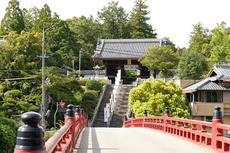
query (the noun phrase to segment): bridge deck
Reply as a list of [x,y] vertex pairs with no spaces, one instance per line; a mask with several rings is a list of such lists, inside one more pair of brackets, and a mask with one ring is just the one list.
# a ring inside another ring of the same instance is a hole
[[76,147],[79,149],[74,149],[72,153],[154,153],[195,153],[193,152],[200,153],[218,153],[207,148],[190,142],[166,133],[161,132],[149,129],[137,128],[85,128],[79,137]]

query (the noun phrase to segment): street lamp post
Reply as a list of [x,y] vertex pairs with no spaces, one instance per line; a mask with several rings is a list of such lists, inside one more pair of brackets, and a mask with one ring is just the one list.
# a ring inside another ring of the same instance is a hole
[[81,62],[81,55],[82,51],[80,51],[79,54],[79,80],[80,78],[80,74]]

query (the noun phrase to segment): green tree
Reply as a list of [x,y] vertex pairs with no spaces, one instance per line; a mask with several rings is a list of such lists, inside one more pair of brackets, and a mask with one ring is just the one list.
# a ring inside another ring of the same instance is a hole
[[177,75],[178,75],[180,79],[202,79],[204,74],[207,73],[208,69],[208,65],[205,59],[204,55],[201,55],[203,54],[196,51],[192,51],[194,50],[189,51],[185,50],[182,55],[182,59],[179,61],[178,68],[177,67],[178,72]]
[[40,33],[32,33],[23,31],[19,34],[18,34],[14,31],[4,36],[4,38],[5,42],[0,42],[0,55],[1,53],[0,60],[0,66],[1,64],[0,70],[6,70],[8,71],[1,71],[0,74],[1,75],[6,77],[10,77],[17,76],[17,77],[22,76],[21,72],[19,71],[14,71],[17,70],[31,70],[35,67],[38,62],[39,64],[39,58],[38,60],[37,56],[41,55],[41,50],[42,46],[41,42],[42,34]]
[[[101,24],[96,20],[94,20],[93,16],[87,17],[83,16],[79,17],[75,17],[75,16],[70,19],[67,19],[67,22],[69,26],[70,30],[72,30],[75,34],[76,32],[76,37],[80,44],[83,45],[83,48],[88,48],[88,46],[93,45],[94,49],[95,48],[97,43],[97,39],[101,37],[100,35],[101,31]],[[93,47],[92,50],[90,49],[92,52],[91,54],[93,55],[93,49],[94,51]]]
[[0,142],[1,146],[0,144],[0,152],[12,152],[15,147],[17,132],[18,127],[19,127],[15,122],[15,121],[4,117],[4,116],[1,112],[0,115],[0,138],[1,136]]
[[51,18],[50,20],[51,16],[51,11],[48,5],[46,3],[42,8],[39,13],[39,18],[34,20],[34,25],[32,29],[30,29],[34,32],[42,32],[43,28],[43,26],[47,25],[46,24],[46,22],[50,22]]
[[185,118],[189,118],[190,116],[189,109],[190,111],[189,106],[185,104],[185,102],[183,98],[182,89],[181,87],[175,85],[175,83],[171,80],[167,85],[163,80],[159,79],[155,79],[154,81],[144,81],[144,83],[139,85],[135,88],[131,89],[129,96],[129,106],[131,110],[135,115],[137,117],[142,117],[145,109],[147,110],[149,116],[162,116],[164,115],[165,107],[169,106],[170,110],[170,115],[173,117]]
[[150,11],[147,10],[149,6],[145,4],[146,0],[135,0],[135,5],[131,12],[129,19],[129,23],[131,27],[131,38],[156,38],[157,34],[153,32],[156,31],[151,28],[153,27],[146,22],[151,19],[147,16],[150,14]]
[[102,37],[106,39],[117,39],[122,38],[122,31],[124,27],[127,22],[127,18],[128,14],[126,14],[124,8],[120,6],[119,8],[118,6],[118,2],[115,2],[114,1],[107,3],[110,5],[107,7],[104,6],[102,10],[101,8],[101,12],[98,12],[98,17],[99,21],[103,21],[103,26],[102,24],[103,31],[103,35]]
[[0,105],[0,110],[4,112],[4,115],[11,119],[12,115],[20,115],[25,112],[32,111],[36,111],[39,109],[36,106],[23,100],[23,95],[21,91],[17,90],[10,90],[4,93],[3,103],[4,104]]
[[230,51],[230,37],[229,30],[230,29],[226,28],[226,24],[223,21],[220,25],[218,24],[217,23],[217,27],[212,30],[213,33],[212,38],[209,44],[205,44],[204,47],[205,52],[210,52],[210,55],[211,59],[218,62],[218,61],[222,61],[229,60],[230,54],[229,49]]
[[33,7],[28,10],[25,8],[23,8],[22,12],[24,17],[25,31],[27,32],[31,32],[32,29],[34,25],[34,21],[39,18],[39,16],[40,10],[36,7],[35,6]]
[[193,25],[193,30],[190,34],[189,46],[188,50],[191,51],[189,50],[194,50],[208,57],[210,56],[210,53],[206,51],[206,53],[203,46],[204,44],[208,44],[210,43],[211,37],[209,30],[203,26],[204,25],[200,22],[199,22],[195,25]]
[[143,59],[139,59],[139,60],[143,66],[145,66],[151,70],[157,69],[162,71],[162,74],[164,74],[165,78],[170,77],[171,75],[170,71],[168,70],[173,68],[176,66],[177,62],[175,59],[175,54],[171,47],[169,46],[161,46],[154,44],[153,44],[147,48],[146,51],[145,58]]
[[5,35],[12,31],[16,31],[19,34],[25,28],[23,16],[22,12],[19,6],[19,1],[15,0],[10,0],[8,4],[8,8],[7,6],[6,11],[4,18],[1,20],[0,35]]

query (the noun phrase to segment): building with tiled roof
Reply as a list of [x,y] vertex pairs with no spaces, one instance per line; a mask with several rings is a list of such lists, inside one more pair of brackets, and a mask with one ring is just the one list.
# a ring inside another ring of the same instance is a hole
[[211,121],[213,114],[214,108],[219,105],[222,109],[221,110],[223,114],[224,120],[226,124],[230,124],[230,65],[216,65],[216,63],[210,72],[207,78],[189,86],[183,89],[183,93],[185,93],[190,103],[191,113],[191,115],[192,119],[208,121]]
[[145,67],[141,65],[138,61],[139,58],[144,58],[146,53],[145,51],[148,47],[154,43],[154,44],[159,45],[167,45],[167,39],[98,39],[97,45],[94,56],[93,55],[94,60],[101,60],[105,65],[105,76],[109,78],[110,79],[114,80],[114,79],[116,75],[118,66],[122,67],[121,68],[121,76],[124,82],[125,82],[125,71],[128,70],[136,70],[137,66],[141,67],[141,75],[140,73],[141,78],[149,78],[149,73],[148,68]]

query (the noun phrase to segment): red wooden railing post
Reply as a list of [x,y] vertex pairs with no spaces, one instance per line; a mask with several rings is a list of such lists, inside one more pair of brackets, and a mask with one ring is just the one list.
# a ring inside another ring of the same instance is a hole
[[145,119],[147,116],[147,110],[145,108],[143,116],[143,124],[142,126],[144,129],[145,125]]
[[20,127],[18,130],[16,141],[16,145],[14,151],[14,153],[46,153],[45,140],[44,135],[44,131],[43,127],[39,126],[38,124],[42,119],[41,115],[39,113],[33,112],[26,112],[28,113],[24,113],[21,117],[21,119],[25,124],[25,125]]
[[84,111],[82,107],[81,112],[81,129],[84,128]]
[[132,114],[131,122],[131,126],[134,126],[133,123],[134,118],[135,120],[135,113]]
[[127,116],[125,115],[123,122],[123,126],[126,127]]
[[167,107],[165,108],[164,121],[164,132],[167,132],[167,127],[166,126],[168,123],[169,122],[165,120],[167,119],[165,118],[170,117],[170,112],[169,107]]
[[[80,130],[81,126],[81,119],[80,106],[78,105],[76,110],[75,117],[75,119],[78,115],[79,117],[78,121],[79,127],[77,133],[79,133],[81,129]],[[75,130],[75,132],[76,132],[76,131]]]
[[223,134],[223,130],[219,130],[217,127],[218,122],[219,123],[223,124],[223,120],[222,113],[220,110],[222,108],[218,106],[214,108],[216,109],[215,110],[213,114],[212,125],[212,149],[215,150],[217,149],[215,148],[221,148],[221,144],[219,142],[218,144],[216,139],[218,136],[222,136]]
[[72,146],[76,145],[75,144],[75,123],[76,125],[75,118],[75,113],[73,109],[75,107],[71,104],[67,106],[68,110],[67,108],[65,120],[65,125],[70,119],[72,122],[71,132],[72,136]]

